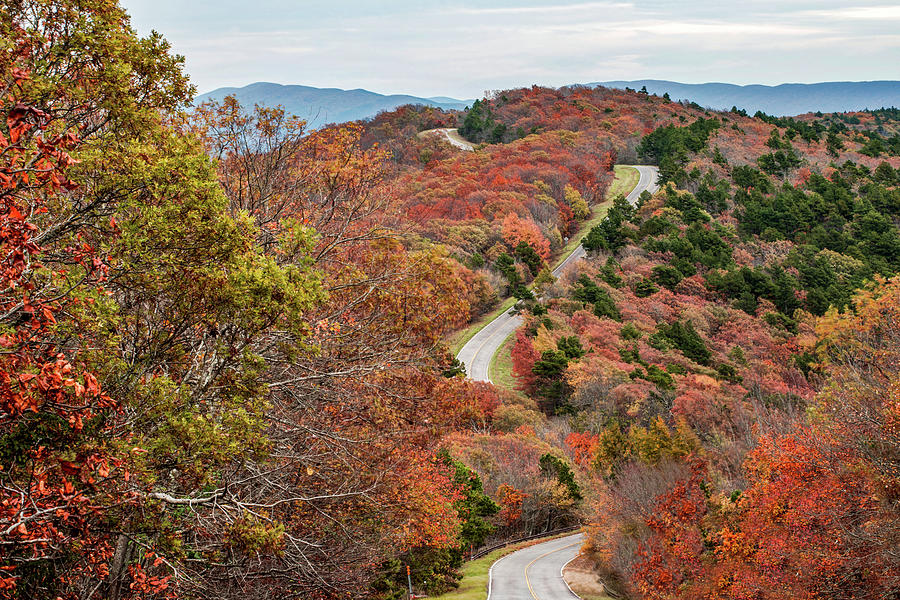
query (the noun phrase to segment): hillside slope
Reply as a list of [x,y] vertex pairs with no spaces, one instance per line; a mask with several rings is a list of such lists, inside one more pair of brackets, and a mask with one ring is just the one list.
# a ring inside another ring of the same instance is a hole
[[[507,89],[477,103],[463,116],[426,109],[396,111],[366,124],[366,140],[392,152],[405,213],[420,244],[440,243],[471,270],[469,302],[474,316],[498,297],[516,295],[522,321],[510,353],[516,392],[492,388],[497,395],[489,425],[452,434],[443,440],[452,455],[480,475],[484,491],[502,507],[492,537],[500,540],[586,519],[588,546],[610,588],[634,598],[746,598],[745,589],[763,589],[755,597],[777,600],[791,598],[888,597],[897,590],[896,564],[896,467],[895,404],[885,404],[885,390],[896,384],[896,361],[858,388],[852,378],[871,367],[858,362],[876,343],[896,353],[896,338],[870,337],[862,327],[894,328],[899,284],[873,284],[900,273],[900,140],[897,109],[783,118],[713,111],[636,91],[576,87]],[[619,198],[584,241],[589,258],[555,279],[544,267],[570,227],[605,187],[604,167],[624,159],[658,164],[664,188],[633,206]],[[435,138],[414,133],[454,119],[476,150],[464,154]],[[834,336],[857,342],[863,351],[844,355]],[[855,320],[847,307],[868,305]],[[523,286],[531,282],[540,292],[534,299]]]

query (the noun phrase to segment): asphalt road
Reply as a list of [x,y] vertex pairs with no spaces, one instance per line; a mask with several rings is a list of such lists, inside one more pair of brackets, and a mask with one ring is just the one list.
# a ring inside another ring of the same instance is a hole
[[[456,357],[465,365],[468,379],[490,382],[489,371],[491,359],[509,335],[515,331],[522,322],[521,317],[513,313],[512,308],[497,317],[478,332],[464,345]],[[645,190],[653,192],[658,189],[657,183],[658,171],[657,167],[634,165],[640,175],[638,183],[626,199],[632,204],[636,203],[641,193]],[[584,257],[586,253],[582,246],[578,245],[573,252],[551,272],[556,278],[572,263]]]
[[458,130],[455,128],[439,128],[422,133],[435,132],[441,135],[452,145],[460,149],[468,151],[474,151],[474,146],[457,134]]
[[491,568],[488,600],[565,600],[579,598],[569,590],[561,575],[562,567],[578,554],[583,541],[583,534],[579,533],[535,545],[512,553],[498,560]]

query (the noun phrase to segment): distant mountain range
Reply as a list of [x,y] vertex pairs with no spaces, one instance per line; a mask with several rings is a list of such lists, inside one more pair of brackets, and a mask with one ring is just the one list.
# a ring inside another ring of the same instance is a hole
[[[637,80],[587,83],[621,89],[626,87],[641,89],[644,85],[650,93],[660,95],[668,93],[673,100],[689,100],[707,108],[727,110],[734,106],[747,110],[751,115],[758,110],[777,116],[796,115],[811,112],[844,112],[867,108],[900,107],[900,81],[832,82],[809,84],[784,84],[776,86],[752,85],[743,86],[721,83],[687,84],[662,80]],[[424,98],[408,95],[384,95],[362,89],[348,90],[258,82],[241,88],[223,87],[195,98],[197,103],[210,99],[221,100],[227,95],[233,95],[244,105],[283,106],[290,113],[306,119],[311,127],[370,118],[383,111],[407,104],[419,104],[459,110],[471,105],[474,100],[463,100],[442,96]]]
[[808,84],[784,84],[775,86],[755,85],[743,86],[721,83],[687,84],[662,80],[637,80],[633,81],[613,81],[588,83],[589,87],[599,85],[621,89],[628,87],[636,89],[646,86],[648,93],[660,95],[668,93],[673,100],[689,100],[707,108],[727,110],[734,106],[744,109],[752,115],[759,110],[774,116],[787,116],[819,111],[826,112],[840,112],[887,107],[900,107],[900,81],[832,82]]
[[428,105],[448,109],[462,109],[471,104],[473,100],[462,100],[446,97],[423,98],[407,95],[383,95],[362,89],[346,90],[334,88],[319,88],[297,85],[284,85],[272,83],[258,82],[240,88],[228,87],[220,88],[197,97],[194,102],[199,103],[210,99],[220,101],[227,95],[234,95],[242,105],[251,107],[255,104],[267,106],[283,106],[287,112],[307,120],[311,128],[330,123],[339,123],[372,117],[382,111],[391,110],[403,105],[412,104]]

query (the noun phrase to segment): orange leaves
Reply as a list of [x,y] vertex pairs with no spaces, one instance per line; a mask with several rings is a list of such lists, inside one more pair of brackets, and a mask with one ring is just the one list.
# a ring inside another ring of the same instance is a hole
[[495,495],[497,500],[501,507],[498,517],[505,526],[512,527],[522,518],[522,506],[524,501],[530,495],[508,484],[504,483],[498,487]]
[[11,205],[8,212],[7,219],[20,221],[24,220],[24,217],[15,205]]
[[793,436],[762,439],[759,448],[749,455],[747,466],[749,485],[740,501],[737,521],[722,529],[717,555],[726,569],[731,569],[732,575],[723,591],[730,597],[741,598],[740,590],[761,587],[767,590],[765,598],[782,599],[813,596],[831,587],[832,578],[841,576],[854,566],[853,552],[845,543],[845,532],[856,527],[857,515],[871,514],[875,507],[864,481],[843,469],[845,457],[832,454],[811,432],[802,431]]
[[[128,569],[131,580],[129,584],[129,589],[136,594],[157,596],[168,590],[171,576],[160,577],[156,576],[149,576],[142,565],[138,564],[129,565]],[[158,566],[159,562],[155,562],[154,566]]]
[[363,127],[355,122],[337,126],[323,128],[309,134],[304,144],[303,155],[315,172],[315,181],[322,191],[331,194],[342,192],[356,192],[380,182],[385,173],[384,169],[388,153],[377,148],[362,150],[360,143]]
[[[552,249],[557,249],[573,224],[573,214],[566,200],[566,188],[577,191],[589,203],[600,200],[610,178],[602,163],[602,154],[591,140],[562,132],[548,132],[505,144],[493,145],[473,153],[459,153],[444,160],[432,160],[424,171],[405,174],[399,181],[408,191],[406,215],[424,234],[461,250],[466,254],[487,254],[499,239],[501,233],[510,251],[521,241],[531,244],[546,261]],[[492,224],[488,238],[469,236],[463,238],[453,235],[444,224],[475,224],[483,219]],[[506,222],[512,216],[522,222]]]
[[584,468],[589,467],[595,456],[599,442],[598,435],[588,433],[572,432],[566,438],[566,443],[573,451],[575,455],[575,462]]
[[705,467],[698,461],[691,466],[690,477],[675,482],[667,491],[656,498],[652,513],[644,520],[654,535],[639,549],[640,561],[635,564],[632,577],[643,593],[652,598],[676,597],[679,588],[689,585],[694,578],[701,574],[703,565],[701,559],[704,548],[700,519],[706,514],[707,508],[705,495],[701,487],[706,476]]
[[720,559],[730,557],[742,562],[746,562],[754,554],[754,546],[741,531],[734,531],[730,528],[726,526],[719,534],[719,538],[720,544],[716,551]]
[[452,481],[447,467],[436,460],[419,453],[411,453],[400,456],[395,472],[397,476],[390,494],[384,497],[384,511],[380,516],[384,521],[386,527],[392,530],[391,540],[402,550],[417,547],[445,547],[453,544],[460,521],[452,503],[460,497],[460,492]]
[[536,224],[532,221],[522,219],[514,213],[510,213],[503,219],[502,226],[503,236],[511,252],[515,249],[520,242],[524,242],[536,250],[544,261],[548,260],[550,256],[550,243],[542,233]]
[[496,390],[492,385],[480,382],[474,382],[457,377],[437,379],[432,386],[428,386],[428,380],[422,379],[418,386],[428,399],[420,405],[419,413],[422,420],[427,420],[441,433],[459,430],[483,430],[489,427],[495,410],[499,407],[500,401]]

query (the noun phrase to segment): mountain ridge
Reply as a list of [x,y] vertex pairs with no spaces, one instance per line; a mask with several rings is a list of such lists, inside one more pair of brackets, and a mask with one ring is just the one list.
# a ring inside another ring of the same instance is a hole
[[809,84],[797,83],[786,83],[773,86],[758,84],[741,85],[717,82],[697,84],[688,84],[665,80],[646,79],[629,81],[619,80],[587,83],[588,87],[599,85],[620,89],[627,87],[638,89],[645,85],[649,93],[660,95],[668,93],[672,99],[693,101],[702,106],[719,110],[728,110],[733,106],[746,110],[751,114],[761,111],[774,116],[791,116],[814,112],[846,112],[895,106],[900,106],[900,81],[891,80],[822,82]]
[[221,101],[226,95],[234,95],[240,103],[246,106],[257,104],[269,106],[282,105],[288,112],[306,119],[311,127],[370,118],[382,111],[391,110],[406,104],[421,104],[451,110],[460,110],[471,104],[471,100],[460,100],[443,96],[424,98],[406,94],[396,94],[386,95],[359,88],[347,90],[338,88],[321,88],[299,85],[286,85],[268,82],[258,82],[242,87],[222,87],[195,97],[196,104],[209,100]]
[[[712,109],[727,110],[734,106],[752,113],[759,111],[775,116],[791,116],[814,112],[844,112],[885,107],[900,106],[900,81],[891,80],[822,82],[809,84],[799,83],[786,83],[773,86],[758,84],[742,85],[718,82],[689,84],[665,80],[643,79],[603,81],[577,85],[601,86],[619,89],[646,87],[649,93],[659,95],[668,93],[673,100],[686,100]],[[220,101],[227,95],[233,95],[244,105],[284,106],[288,112],[307,119],[311,127],[371,118],[383,111],[389,111],[406,104],[419,104],[450,110],[461,110],[472,104],[472,99],[458,99],[442,95],[423,97],[406,94],[382,94],[363,89],[320,88],[295,84],[287,85],[268,82],[257,82],[241,87],[222,87],[195,97],[196,104],[210,99]]]

